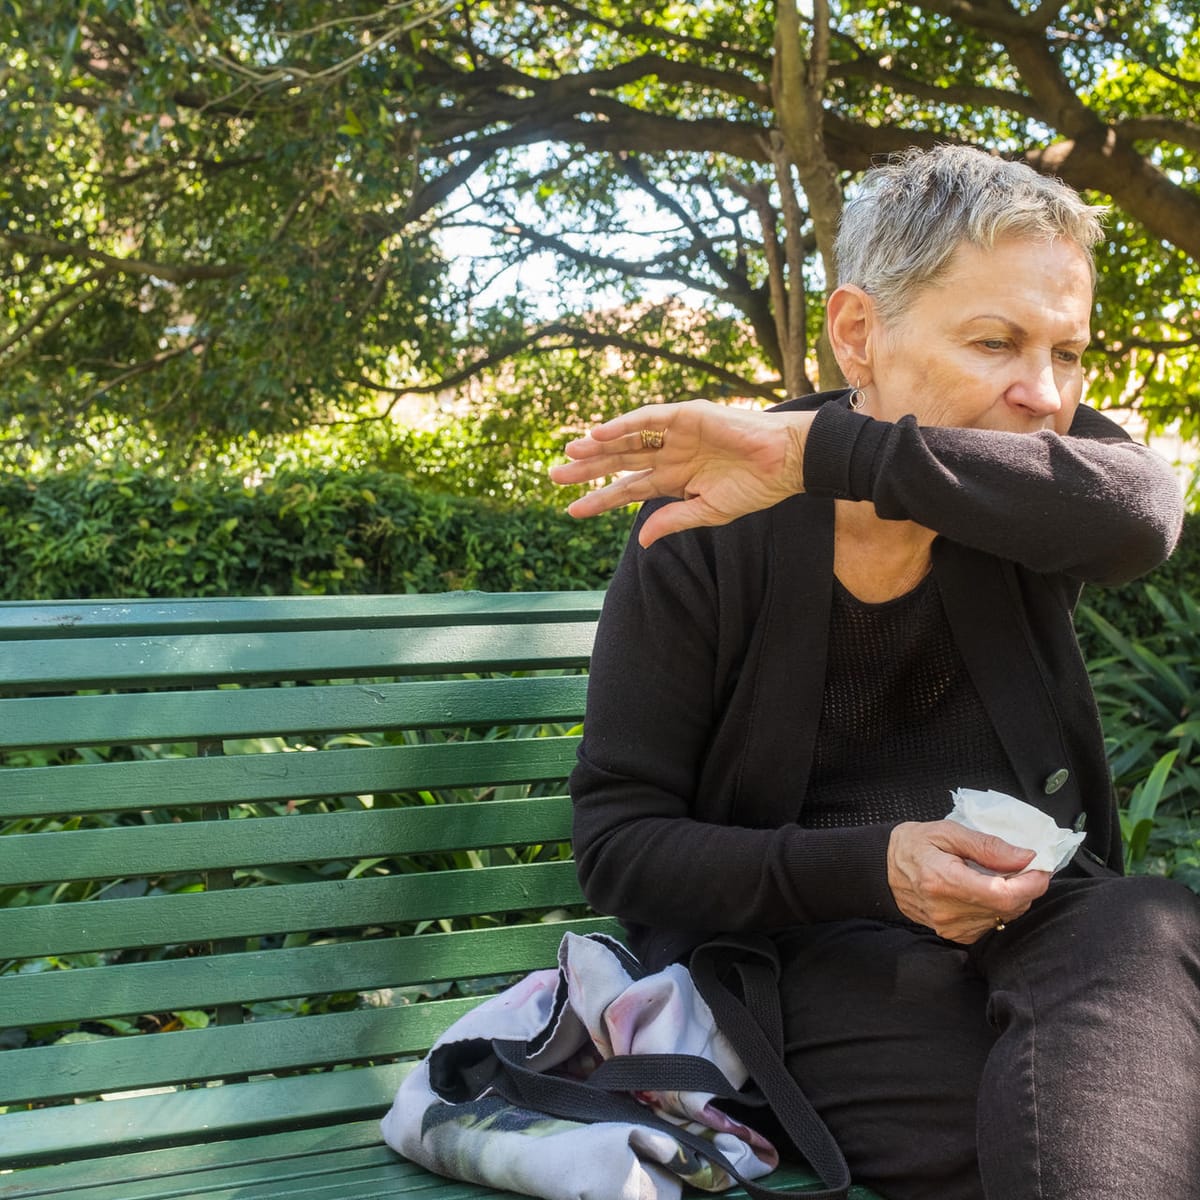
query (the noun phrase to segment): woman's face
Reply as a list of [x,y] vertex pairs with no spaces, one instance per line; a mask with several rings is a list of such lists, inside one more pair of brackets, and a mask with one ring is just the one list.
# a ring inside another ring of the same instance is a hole
[[1050,242],[1014,238],[1000,241],[990,251],[965,243],[955,252],[943,277],[919,293],[901,317],[876,329],[871,339],[872,386],[867,391],[871,414],[891,422],[912,413],[920,424],[1025,432],[1049,429],[1065,434],[1082,394],[1081,354],[1088,344],[1092,293],[1088,258],[1075,244],[1061,239]]

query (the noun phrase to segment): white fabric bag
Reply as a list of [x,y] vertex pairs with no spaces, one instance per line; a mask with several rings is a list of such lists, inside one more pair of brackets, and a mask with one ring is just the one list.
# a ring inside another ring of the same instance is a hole
[[[772,1144],[713,1105],[714,1095],[733,1095],[747,1080],[746,1068],[714,1022],[711,1011],[682,965],[645,976],[622,945],[604,936],[567,934],[560,945],[558,968],[533,973],[459,1019],[406,1078],[381,1126],[385,1141],[401,1154],[435,1173],[553,1200],[678,1200],[684,1183],[713,1192],[769,1173],[779,1161]],[[520,1102],[523,1079],[536,1101],[544,1088],[560,1088],[567,1098],[580,1091],[602,1116],[573,1120]],[[611,1090],[621,1079],[584,1090],[579,1083],[596,1079],[602,1064],[609,1072],[632,1068],[631,1081],[694,1079],[701,1087]],[[690,1066],[680,1075],[654,1075],[661,1055]]]

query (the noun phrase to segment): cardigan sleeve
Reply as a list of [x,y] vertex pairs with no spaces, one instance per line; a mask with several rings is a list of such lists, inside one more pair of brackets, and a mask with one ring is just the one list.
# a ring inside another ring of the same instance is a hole
[[574,807],[574,846],[581,885],[591,905],[626,922],[660,931],[767,931],[805,922],[859,916],[898,917],[885,877],[889,825],[812,831],[793,823],[802,795],[778,797],[782,816],[776,828],[739,826],[735,809],[739,752],[746,742],[738,705],[729,703],[730,682],[744,660],[745,640],[755,622],[757,555],[744,546],[763,531],[753,519],[721,531],[689,531],[641,548],[634,534],[609,588],[592,656],[583,742],[570,784]]
[[1068,435],[918,426],[911,415],[895,423],[878,421],[835,403],[824,403],[809,432],[804,461],[805,487],[811,494],[873,502],[881,518],[914,521],[954,541],[1017,563],[1043,574],[1061,573],[1089,583],[1121,584],[1139,576],[1165,560],[1178,538],[1183,518],[1182,492],[1169,466],[1146,447],[1132,441],[1119,426],[1089,407],[1079,407]]

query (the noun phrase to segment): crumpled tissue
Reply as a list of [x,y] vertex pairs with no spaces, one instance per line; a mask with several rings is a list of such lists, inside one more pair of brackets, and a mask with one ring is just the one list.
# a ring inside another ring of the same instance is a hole
[[1020,873],[1031,870],[1054,872],[1070,860],[1084,839],[1085,834],[1058,827],[1053,819],[1032,805],[999,791],[960,788],[952,792],[954,807],[946,818],[978,832],[997,836],[1012,845],[1035,851],[1035,857]]

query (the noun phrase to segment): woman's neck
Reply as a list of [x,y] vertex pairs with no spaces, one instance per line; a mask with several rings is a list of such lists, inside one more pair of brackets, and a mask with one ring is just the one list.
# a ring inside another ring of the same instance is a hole
[[896,598],[912,590],[929,571],[931,563],[931,547],[936,533],[911,521],[892,521],[879,518],[872,503],[837,500],[835,504],[835,536],[834,573],[841,584],[854,596],[865,603],[882,603]]

